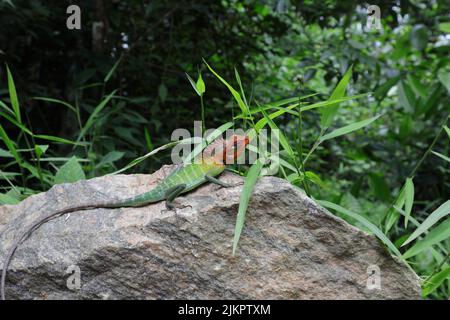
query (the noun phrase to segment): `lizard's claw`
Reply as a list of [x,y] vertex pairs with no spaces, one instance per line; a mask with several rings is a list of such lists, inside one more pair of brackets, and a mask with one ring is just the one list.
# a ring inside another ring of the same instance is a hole
[[167,203],[166,201],[166,209],[161,210],[161,214],[162,214],[169,211],[174,211],[176,215],[177,213],[177,209],[183,209],[189,207],[192,209],[192,206],[190,205],[186,205],[178,207],[177,207],[172,203]]
[[221,185],[217,185],[217,188],[216,186],[215,191],[220,190],[222,188],[229,188],[236,187],[240,185],[242,185],[245,183],[241,182],[237,182],[239,183],[224,183]]
[[244,182],[242,181],[231,185],[231,187],[236,187],[244,184]]

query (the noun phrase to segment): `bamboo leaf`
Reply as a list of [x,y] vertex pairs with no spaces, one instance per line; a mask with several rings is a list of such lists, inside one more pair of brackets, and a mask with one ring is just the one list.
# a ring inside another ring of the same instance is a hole
[[39,135],[32,135],[36,138],[42,139],[46,140],[60,143],[73,145],[78,146],[83,146],[87,144],[88,143],[80,142],[76,142],[66,139],[55,136],[38,134]]
[[21,122],[21,117],[19,103],[15,86],[13,78],[9,68],[6,64],[8,82],[8,86],[11,104],[17,120],[20,124]]
[[368,220],[362,216],[338,205],[327,201],[319,200],[318,203],[326,208],[329,208],[335,210],[356,220],[362,224],[366,227],[378,237],[387,247],[399,257],[401,258],[401,254],[396,247],[386,236],[378,227],[373,224]]
[[0,124],[0,138],[2,139],[10,153],[11,153],[19,165],[23,162],[22,161],[16,148],[14,143],[9,137],[6,132]]
[[0,100],[0,107],[4,109],[7,112],[13,116],[15,116],[14,111],[9,108],[5,103]]
[[434,154],[444,160],[448,162],[450,162],[450,157],[448,157],[440,153],[434,151],[430,151]]
[[414,200],[414,186],[413,182],[411,178],[407,178],[405,184],[405,220],[404,218],[405,224],[405,228],[407,228],[409,217],[410,217],[413,204]]
[[424,287],[422,291],[422,296],[426,296],[433,292],[441,285],[444,280],[449,279],[450,279],[450,267],[447,267],[431,277],[427,282]]
[[127,170],[133,167],[146,159],[151,156],[159,152],[160,151],[170,148],[178,144],[191,144],[195,142],[195,138],[189,138],[177,141],[173,141],[157,148],[146,154],[133,160],[124,167],[112,173],[109,174],[112,175],[118,174]]
[[245,221],[245,217],[249,202],[251,194],[258,179],[263,165],[261,161],[257,160],[250,168],[245,179],[244,185],[241,194],[239,208],[237,217],[236,222],[233,243],[233,250],[232,254],[235,255],[236,250]]
[[291,158],[292,159],[296,158],[295,157],[294,153],[287,139],[283,133],[278,127],[272,119],[267,115],[265,111],[262,111],[264,117],[269,124],[269,125],[272,130],[277,130],[274,132],[277,132],[279,136],[279,140],[284,150],[288,153]]
[[100,168],[105,165],[107,164],[111,164],[116,161],[117,161],[122,158],[125,154],[125,152],[115,151],[111,151],[103,157],[102,158],[100,162],[96,165],[95,164],[95,168]]
[[201,96],[202,95],[197,88],[196,82],[188,75],[190,74],[185,73],[191,85],[197,94],[197,95]]
[[6,119],[11,123],[18,127],[19,128],[25,133],[26,133],[31,136],[34,134],[26,127],[20,123],[15,119],[9,115],[5,113],[0,111],[0,116],[4,117]]
[[297,104],[295,104],[290,106],[274,112],[267,116],[267,115],[263,109],[260,110],[263,115],[265,115],[264,118],[260,119],[255,125],[255,129],[258,131],[265,127],[265,126],[268,122],[268,120],[274,119],[282,115],[292,109],[293,109],[299,105]]
[[96,106],[94,110],[89,117],[84,126],[80,132],[77,140],[76,143],[79,143],[81,139],[85,136],[87,132],[91,127],[96,119],[98,115],[104,108],[114,95],[116,91],[115,89],[113,92],[112,92]]
[[111,77],[114,73],[121,61],[123,56],[120,56],[118,60],[117,60],[113,66],[109,71],[107,75],[106,75],[104,79],[104,83],[108,82]]
[[392,207],[389,208],[386,214],[385,219],[385,232],[387,233],[399,219],[399,215],[396,208],[401,208],[404,206],[405,200],[405,186],[403,185]]
[[20,199],[15,198],[8,194],[2,193],[0,195],[0,205],[6,204],[13,205],[18,204],[20,201]]
[[450,129],[446,126],[444,126],[444,130],[445,130],[449,138],[450,138]]
[[370,124],[379,118],[382,115],[377,115],[377,116],[357,122],[348,125],[334,130],[331,132],[322,136],[320,139],[321,142],[338,137],[360,129]]
[[247,106],[242,99],[239,93],[224,79],[213,70],[205,60],[204,61],[204,62],[210,71],[227,87],[237,102],[243,114],[248,115],[249,113]]
[[63,101],[56,99],[44,97],[33,97],[34,100],[42,101],[51,102],[63,105],[65,106],[75,113],[77,113],[77,110],[70,104],[64,101]]
[[450,200],[448,200],[428,216],[416,230],[411,235],[402,245],[403,246],[407,245],[409,243],[414,240],[426,231],[430,229],[435,223],[450,213]]
[[238,83],[243,100],[246,106],[248,106],[247,100],[246,99],[245,92],[244,92],[240,76],[237,69],[235,68],[234,67],[235,72],[235,76]]
[[447,218],[444,222],[440,223],[437,227],[433,228],[424,238],[417,242],[409,249],[403,254],[403,259],[407,259],[416,255],[424,250],[429,248],[434,245],[450,237],[450,218]]
[[54,184],[66,183],[70,183],[85,179],[85,175],[83,170],[81,166],[78,162],[76,157],[74,156],[68,160],[64,165],[60,167],[56,174],[54,178]]
[[204,81],[203,81],[201,73],[199,71],[198,81],[197,79],[196,87],[200,96],[204,94],[206,90],[206,87]]
[[[343,77],[339,82],[329,98],[329,102],[330,101],[342,98],[345,94],[345,91],[351,78],[352,74],[352,66],[346,71]],[[338,105],[333,108],[329,108],[321,110],[321,126],[324,130],[329,127],[334,117],[338,110]]]

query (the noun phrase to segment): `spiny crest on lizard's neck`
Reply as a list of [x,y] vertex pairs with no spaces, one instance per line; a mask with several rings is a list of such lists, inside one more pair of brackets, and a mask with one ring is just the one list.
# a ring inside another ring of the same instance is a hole
[[212,143],[206,147],[202,154],[203,162],[210,164],[212,163],[220,165],[231,164],[240,156],[249,142],[249,138],[244,135],[232,135],[225,141],[221,136]]

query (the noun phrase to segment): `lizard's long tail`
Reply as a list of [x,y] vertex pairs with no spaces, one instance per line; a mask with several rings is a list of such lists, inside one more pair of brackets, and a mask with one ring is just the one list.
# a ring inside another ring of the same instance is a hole
[[60,216],[73,212],[101,208],[135,207],[143,206],[155,202],[160,201],[164,199],[164,194],[161,188],[156,187],[148,192],[141,194],[140,195],[111,203],[107,203],[105,202],[101,203],[84,205],[66,208],[49,214],[48,215],[37,220],[16,238],[7,254],[3,264],[0,291],[1,299],[5,301],[5,286],[7,270],[14,254],[19,245],[35,230],[45,223]]
[[136,201],[135,198],[130,198],[130,200],[121,201],[116,203],[106,204],[108,203],[94,204],[84,205],[73,207],[71,207],[54,212],[51,213],[46,216],[41,218],[36,221],[31,225],[15,239],[4,260],[2,270],[2,274],[0,287],[1,299],[5,301],[5,288],[6,276],[9,265],[16,250],[21,243],[30,235],[43,224],[62,215],[77,211],[87,210],[101,208],[113,208],[131,206],[136,207],[142,205],[148,204],[152,200],[157,200],[152,198],[151,200],[147,198],[145,202],[141,201]]
[[37,220],[16,238],[13,243],[12,246],[6,256],[3,264],[2,273],[1,283],[0,287],[1,295],[1,299],[5,301],[5,286],[7,270],[14,254],[19,245],[35,230],[39,227],[46,222],[56,218],[62,215],[76,211],[79,211],[104,207],[108,207],[104,204],[100,206],[96,205],[89,205],[73,207],[68,208],[54,212],[48,215]]

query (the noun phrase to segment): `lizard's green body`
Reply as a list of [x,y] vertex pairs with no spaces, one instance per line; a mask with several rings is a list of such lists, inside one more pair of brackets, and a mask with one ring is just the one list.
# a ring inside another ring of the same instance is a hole
[[[131,207],[142,206],[151,203],[158,202],[163,200],[173,200],[172,197],[174,198],[180,194],[190,191],[207,182],[212,182],[213,178],[217,176],[225,170],[225,165],[200,163],[198,164],[193,163],[174,170],[170,175],[165,178],[153,189],[137,196],[114,203],[109,204],[108,207]],[[170,208],[171,201],[167,202]]]
[[243,151],[249,142],[248,137],[235,135],[227,140],[218,139],[206,148],[202,155],[201,161],[186,165],[176,169],[159,183],[156,187],[145,193],[127,199],[111,202],[94,203],[83,205],[74,206],[50,213],[39,219],[32,224],[15,239],[5,258],[3,265],[1,284],[0,288],[2,300],[5,300],[5,289],[6,273],[11,260],[18,246],[36,229],[42,224],[62,215],[78,211],[101,208],[137,207],[165,200],[167,209],[173,209],[172,201],[179,195],[189,191],[207,182],[212,182],[227,187],[227,184],[215,178],[226,169],[226,164],[232,160],[236,160]]

